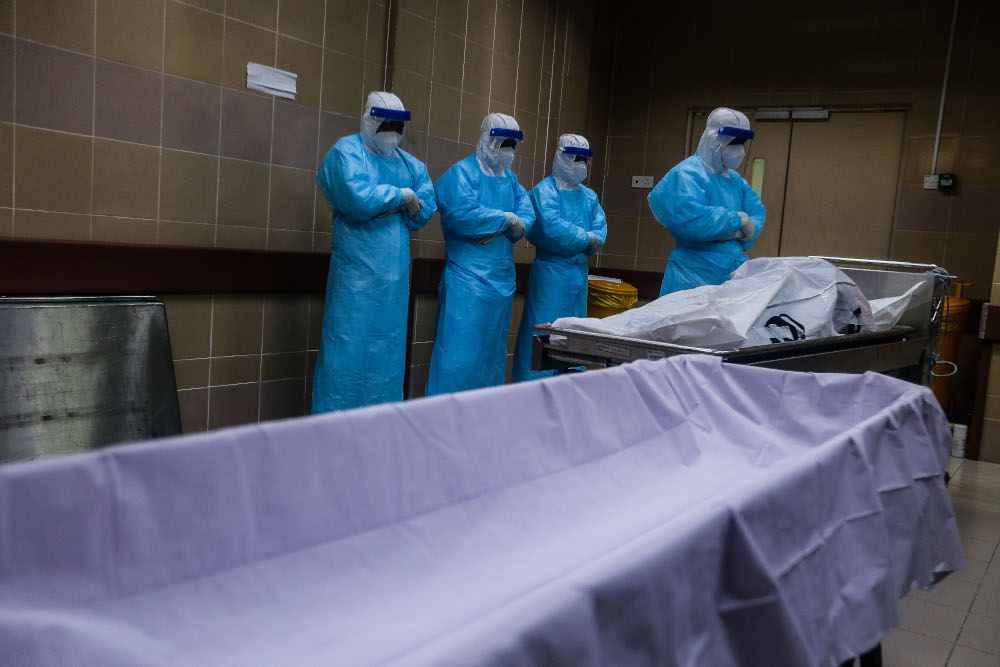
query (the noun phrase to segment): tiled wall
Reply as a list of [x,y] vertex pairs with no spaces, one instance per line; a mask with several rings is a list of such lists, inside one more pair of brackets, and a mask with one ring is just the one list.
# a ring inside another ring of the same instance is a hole
[[167,295],[163,297],[167,312],[183,429],[190,432],[263,420],[297,416],[308,413],[311,403],[312,375],[320,335],[323,307],[322,295],[217,294],[213,296],[191,295]]
[[[992,345],[983,428],[980,445],[980,460],[1000,463],[1000,345]],[[1000,305],[1000,246],[998,246],[995,257],[992,289],[990,301],[992,305]],[[973,313],[974,317],[979,314]]]
[[738,22],[719,22],[717,5],[644,2],[621,4],[617,20],[607,171],[602,197],[609,216],[609,237],[599,265],[661,270],[673,241],[654,221],[642,191],[629,188],[628,176],[642,173],[658,178],[684,157],[688,110],[728,106],[821,105],[831,107],[903,107],[908,108],[902,179],[895,214],[891,258],[941,264],[975,284],[968,294],[981,299],[989,294],[1000,214],[1000,135],[991,113],[1000,95],[995,64],[1000,58],[1000,42],[993,36],[1000,25],[1000,3],[961,3],[937,171],[957,171],[961,187],[955,196],[922,189],[922,175],[929,172],[953,3],[915,2],[873,2],[850,5],[785,1],[769,3],[769,11]]
[[[604,125],[591,104],[591,36],[597,24],[594,0],[33,0],[0,0],[0,236],[90,241],[329,252],[330,210],[312,182],[319,162],[338,137],[357,132],[365,94],[375,88],[395,91],[415,116],[404,147],[427,162],[433,178],[473,150],[483,116],[490,110],[515,114],[527,136],[514,167],[527,188],[542,178],[557,135],[563,131],[588,132]],[[195,430],[306,411],[323,304],[320,296],[206,294],[166,298],[185,428]],[[280,100],[245,89],[245,67],[249,60],[298,73],[297,100]],[[433,331],[434,298],[421,299],[418,342],[414,378],[425,377]],[[437,218],[412,241],[413,256],[443,257],[445,251]],[[516,251],[520,260],[529,262],[534,252],[523,243]]]

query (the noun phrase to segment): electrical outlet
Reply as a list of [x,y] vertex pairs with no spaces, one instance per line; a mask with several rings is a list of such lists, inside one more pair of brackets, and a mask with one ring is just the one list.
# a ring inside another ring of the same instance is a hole
[[654,180],[652,176],[632,176],[632,188],[647,189],[652,189],[654,185]]
[[939,176],[935,174],[925,175],[923,182],[923,189],[928,190],[933,190],[939,188]]

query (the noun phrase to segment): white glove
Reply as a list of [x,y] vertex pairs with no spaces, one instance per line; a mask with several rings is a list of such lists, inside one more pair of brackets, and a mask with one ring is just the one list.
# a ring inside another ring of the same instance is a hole
[[587,255],[595,253],[600,249],[601,245],[600,238],[596,234],[592,232],[588,232],[588,244],[586,250]]
[[752,240],[756,231],[755,224],[745,212],[740,211],[738,214],[741,220],[741,226],[739,232],[741,240]]
[[525,234],[526,228],[524,223],[516,214],[509,212],[505,212],[504,214],[506,218],[507,225],[507,229],[515,239],[518,239]]
[[402,206],[406,211],[409,217],[416,217],[424,205],[413,190],[409,188],[401,188],[402,200]]

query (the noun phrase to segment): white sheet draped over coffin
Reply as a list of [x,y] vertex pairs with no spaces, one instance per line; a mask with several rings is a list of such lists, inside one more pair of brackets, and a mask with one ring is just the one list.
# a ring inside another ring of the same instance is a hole
[[15,665],[632,665],[833,665],[874,645],[897,621],[896,599],[914,585],[927,585],[964,563],[942,474],[948,451],[947,423],[929,390],[882,376],[808,375],[729,365],[707,357],[683,356],[537,382],[122,447],[61,459],[0,467],[0,663]]

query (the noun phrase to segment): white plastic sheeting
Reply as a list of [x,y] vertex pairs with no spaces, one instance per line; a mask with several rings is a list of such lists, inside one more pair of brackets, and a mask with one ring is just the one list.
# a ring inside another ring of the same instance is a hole
[[822,259],[796,257],[792,258],[760,258],[747,261],[725,283],[671,293],[641,307],[605,318],[561,318],[552,323],[555,327],[707,348],[731,349],[798,340],[819,338],[876,330],[871,308],[866,298],[850,278],[832,264]]
[[947,423],[929,390],[882,376],[811,375],[721,364],[716,358],[687,356],[535,382],[110,449],[68,458],[0,467],[0,665],[463,665],[832,665],[872,647],[897,621],[897,596],[963,566],[954,518],[942,477],[948,450]]

